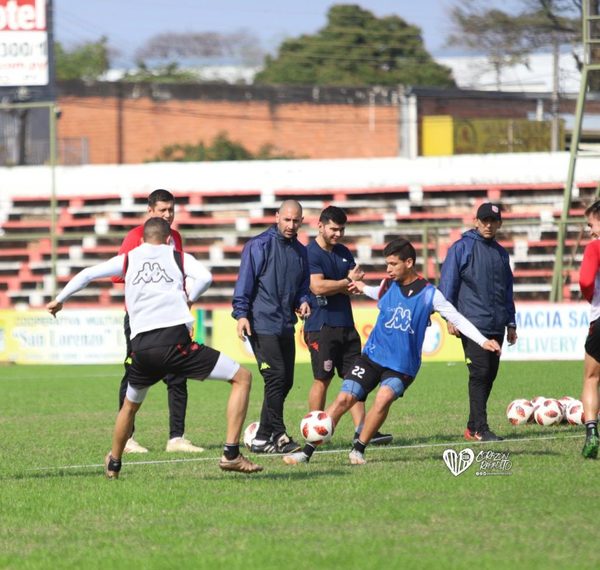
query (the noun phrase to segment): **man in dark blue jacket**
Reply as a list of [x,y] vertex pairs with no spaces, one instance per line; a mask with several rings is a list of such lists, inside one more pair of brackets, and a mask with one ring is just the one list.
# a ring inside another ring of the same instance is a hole
[[295,344],[294,327],[297,320],[296,312],[304,319],[310,315],[309,292],[310,276],[306,248],[296,238],[303,219],[301,206],[296,200],[285,200],[276,214],[276,224],[247,242],[243,249],[238,279],[234,290],[232,315],[237,321],[237,333],[240,339],[248,338],[265,383],[264,397],[259,427],[250,449],[257,453],[292,453],[301,447],[288,436],[284,421],[284,402],[293,384],[295,357]]
[[[488,338],[495,339],[501,346],[506,332],[507,341],[511,345],[517,341],[513,295],[513,278],[507,251],[494,239],[502,224],[501,209],[497,204],[485,203],[478,208],[475,221],[475,228],[466,232],[450,247],[442,268],[439,288],[445,297]],[[503,439],[490,430],[487,420],[487,402],[498,371],[500,355],[495,353],[482,350],[477,344],[461,335],[452,324],[448,322],[448,332],[461,338],[469,373],[469,389],[470,415],[464,435],[466,440],[497,441]]]

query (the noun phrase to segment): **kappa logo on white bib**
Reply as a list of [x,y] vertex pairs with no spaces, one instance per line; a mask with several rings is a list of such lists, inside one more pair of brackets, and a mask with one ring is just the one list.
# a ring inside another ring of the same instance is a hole
[[151,282],[155,283],[163,280],[167,282],[173,282],[173,280],[162,267],[159,263],[155,262],[151,264],[150,262],[144,262],[141,270],[139,270],[132,284],[136,285],[142,281],[147,284]]
[[443,454],[443,460],[450,471],[454,476],[458,476],[470,467],[474,460],[474,453],[470,448],[466,448],[459,453],[452,449],[445,450]]

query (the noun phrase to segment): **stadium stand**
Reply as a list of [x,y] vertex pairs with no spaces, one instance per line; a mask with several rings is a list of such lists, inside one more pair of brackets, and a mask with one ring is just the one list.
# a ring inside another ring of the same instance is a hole
[[[562,187],[560,183],[465,184],[384,186],[363,188],[238,190],[173,190],[178,200],[176,226],[184,235],[186,250],[203,260],[214,274],[214,284],[203,298],[205,304],[228,304],[236,281],[241,249],[248,238],[269,227],[280,201],[293,197],[300,200],[305,208],[305,219],[300,237],[304,241],[315,235],[319,211],[331,202],[345,208],[349,216],[346,241],[371,281],[384,276],[382,250],[385,243],[394,236],[405,235],[415,243],[424,276],[435,281],[448,247],[471,222],[476,205],[484,201],[500,201],[505,208],[502,244],[510,251],[514,267],[516,299],[521,300],[546,300],[549,293],[555,254],[558,222],[562,209]],[[20,304],[42,305],[52,297],[51,202],[47,197],[16,197],[0,202],[0,309]],[[57,200],[56,274],[59,287],[81,269],[115,254],[125,232],[140,223],[146,210],[146,194],[121,195],[105,194],[59,196]],[[569,223],[566,248],[571,260],[565,270],[566,299],[578,298],[577,271],[584,242],[583,224]],[[99,302],[107,306],[122,306],[123,289],[107,281],[96,283],[74,299],[79,307]],[[581,220],[585,206],[593,200],[597,192],[596,182],[577,184],[569,217]]]

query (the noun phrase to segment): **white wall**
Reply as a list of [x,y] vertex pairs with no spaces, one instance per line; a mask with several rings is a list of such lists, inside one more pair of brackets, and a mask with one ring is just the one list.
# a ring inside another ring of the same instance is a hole
[[[440,157],[315,160],[286,160],[212,163],[159,163],[136,165],[93,165],[56,167],[56,191],[59,196],[90,194],[146,194],[157,188],[165,188],[173,191],[208,190],[257,189],[262,190],[289,188],[306,189],[357,188],[418,184],[423,185],[449,184],[526,183],[544,182],[565,183],[569,159],[568,152],[555,153],[529,153]],[[12,196],[50,196],[51,180],[50,168],[43,166],[0,168],[0,201],[5,201]],[[576,182],[594,182],[600,175],[600,158],[588,158],[577,161]]]

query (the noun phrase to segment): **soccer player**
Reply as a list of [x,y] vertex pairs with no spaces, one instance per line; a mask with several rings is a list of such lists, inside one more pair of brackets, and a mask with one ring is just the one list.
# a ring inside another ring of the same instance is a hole
[[[340,243],[344,235],[347,216],[341,208],[334,206],[328,206],[320,214],[318,225],[318,236],[307,245],[310,274],[311,304],[311,315],[306,320],[304,326],[304,339],[310,353],[314,380],[309,393],[308,404],[309,411],[325,409],[327,390],[336,371],[342,379],[352,363],[360,354],[361,350],[360,337],[355,327],[350,299],[349,283],[363,278],[364,272],[358,267],[350,250]],[[355,427],[354,440],[358,439],[364,423],[365,411],[365,403],[359,401],[350,409]],[[390,443],[393,439],[390,434],[375,433],[371,441],[373,445]]]
[[[421,354],[426,329],[429,324],[431,312],[437,311],[485,350],[500,353],[500,347],[497,341],[487,339],[447,301],[437,288],[416,273],[415,269],[416,253],[411,243],[405,238],[397,238],[386,245],[383,252],[388,276],[379,287],[370,287],[359,281],[353,282],[353,288],[378,300],[379,315],[360,356],[354,362],[346,375],[337,398],[326,410],[336,426],[343,414],[358,401],[363,401],[379,385],[374,402],[367,414],[362,432],[349,454],[350,463],[354,465],[366,464],[365,449],[384,422],[393,402],[402,396],[415,379],[421,364]],[[284,463],[291,465],[309,462],[316,446],[307,443],[302,451],[284,456]]]
[[246,243],[242,252],[241,263],[232,301],[233,309],[232,315],[237,321],[237,334],[239,338],[249,340],[265,383],[264,396],[259,427],[250,449],[256,453],[290,453],[301,448],[287,433],[284,418],[284,403],[294,381],[295,347],[294,326],[297,321],[296,312],[303,318],[310,316],[309,291],[310,278],[306,248],[296,238],[303,219],[301,205],[295,200],[285,200],[276,213],[276,224]]
[[[191,255],[175,251],[167,244],[170,238],[170,224],[162,218],[150,218],[144,225],[144,243],[127,254],[116,256],[107,261],[85,269],[73,277],[58,296],[46,306],[52,316],[58,313],[67,299],[95,278],[124,276],[126,301],[130,317],[132,358],[128,374],[128,386],[125,399],[116,420],[111,452],[105,457],[105,475],[112,480],[118,478],[121,467],[121,458],[135,418],[149,388],[167,375],[168,382],[172,382],[177,375],[202,380],[209,377],[228,381],[232,386],[227,408],[227,431],[224,452],[219,464],[221,470],[251,473],[262,471],[261,467],[247,460],[239,451],[239,437],[246,414],[251,384],[251,373],[227,356],[207,346],[198,344],[190,339],[190,331],[194,321],[188,306],[188,301],[195,301],[208,287],[212,281],[211,273]],[[186,276],[194,280],[188,297],[183,286]]]
[[585,345],[584,368],[582,394],[581,398],[584,410],[583,416],[586,429],[586,437],[582,452],[583,457],[595,459],[598,455],[599,443],[598,425],[600,374],[600,325],[598,320],[600,313],[600,201],[597,201],[586,209],[585,213],[587,224],[592,240],[585,248],[580,270],[579,282],[583,297],[591,304],[590,325]]
[[[166,446],[166,452],[203,452],[203,448],[195,445],[184,436],[186,410],[188,398],[186,377],[164,378],[167,387],[169,414],[169,439]],[[169,191],[162,189],[156,189],[148,197],[148,216],[162,218],[172,225],[175,214],[175,199]],[[128,386],[128,372],[131,350],[129,316],[126,311],[124,322],[124,331],[127,349],[125,361],[125,372],[120,384],[119,397],[119,409],[122,407]],[[144,225],[141,224],[128,232],[121,245],[118,254],[126,254],[142,243]],[[125,447],[125,453],[145,453],[149,450],[134,440],[133,431]],[[178,231],[171,227],[171,238],[170,243],[176,251],[182,252],[182,237]],[[113,282],[122,282],[122,279],[114,278]]]
[[[478,207],[475,220],[475,228],[466,232],[450,247],[442,267],[439,288],[446,298],[486,336],[495,340],[502,346],[505,333],[509,346],[517,342],[517,336],[513,295],[513,276],[507,251],[496,241],[496,235],[502,224],[500,205],[485,202]],[[487,419],[487,403],[500,365],[500,354],[483,350],[477,343],[463,336],[452,323],[448,323],[448,333],[461,338],[469,375],[468,387],[470,410],[469,417],[464,434],[465,440],[496,441],[504,439],[490,430]]]

